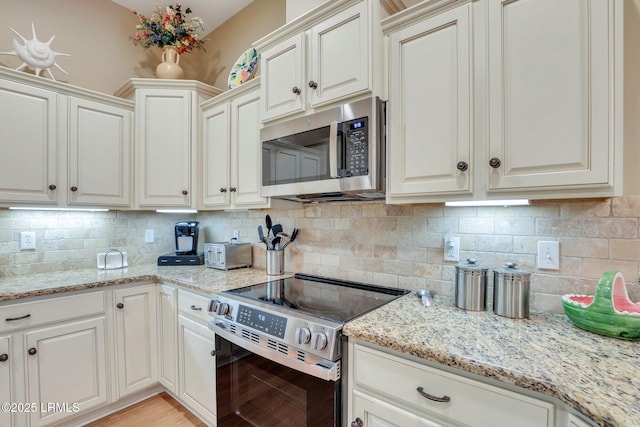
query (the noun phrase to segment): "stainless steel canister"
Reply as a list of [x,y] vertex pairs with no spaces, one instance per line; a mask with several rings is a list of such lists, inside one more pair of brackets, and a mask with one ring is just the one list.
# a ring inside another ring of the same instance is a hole
[[494,279],[493,302],[494,314],[511,318],[529,318],[530,278],[531,273],[517,268],[515,263],[506,263],[504,269],[494,270],[493,281]]
[[456,276],[455,303],[456,307],[471,311],[481,311],[486,310],[487,284],[487,277],[488,267],[477,264],[477,261],[473,259],[467,259],[467,264],[456,264]]

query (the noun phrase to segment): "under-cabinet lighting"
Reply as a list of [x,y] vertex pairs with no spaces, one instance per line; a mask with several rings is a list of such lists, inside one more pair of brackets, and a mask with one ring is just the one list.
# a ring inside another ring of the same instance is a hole
[[197,213],[198,211],[194,209],[160,209],[155,211],[158,213],[179,213],[183,214],[190,213]]
[[530,201],[527,199],[512,199],[510,200],[483,200],[461,201],[451,201],[445,202],[445,206],[454,207],[468,207],[473,206],[477,207],[486,206],[518,206],[529,205]]
[[9,207],[10,210],[20,210],[43,211],[58,211],[63,212],[67,211],[74,212],[104,212],[110,210],[105,208],[55,208],[33,207]]

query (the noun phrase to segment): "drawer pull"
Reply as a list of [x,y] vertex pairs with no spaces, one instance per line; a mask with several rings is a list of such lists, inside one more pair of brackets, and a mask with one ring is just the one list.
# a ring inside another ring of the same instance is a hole
[[200,307],[198,307],[194,305],[191,305],[190,309],[196,311],[200,311],[203,309]]
[[26,315],[20,317],[10,318],[6,318],[5,321],[8,322],[22,320],[30,317],[31,316],[30,314],[26,314]]
[[6,354],[1,354],[0,357],[0,362],[6,362],[9,358],[8,354],[4,353]]
[[444,403],[448,402],[451,400],[449,396],[444,395],[446,396],[439,397],[433,396],[425,392],[424,391],[423,387],[420,386],[416,389],[420,395],[432,401]]
[[363,421],[358,416],[353,422],[352,420],[351,427],[363,427],[364,425]]
[[216,355],[216,351],[214,348],[212,351],[211,349],[210,355],[213,357],[217,356]]

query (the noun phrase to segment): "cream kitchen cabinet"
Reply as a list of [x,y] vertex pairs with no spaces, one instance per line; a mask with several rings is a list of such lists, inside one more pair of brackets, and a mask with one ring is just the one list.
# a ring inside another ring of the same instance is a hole
[[135,100],[135,182],[135,206],[144,209],[167,208],[196,208],[198,196],[196,157],[199,137],[199,106],[201,102],[220,93],[219,89],[191,80],[132,79],[116,92],[117,96]]
[[480,1],[423,2],[383,21],[388,53],[389,187],[387,201],[391,203],[410,203],[464,199],[595,197],[618,195],[622,192],[622,71],[622,2],[618,0],[566,1],[559,8],[553,0]]
[[52,90],[32,86],[19,81],[10,81],[5,79],[5,73],[3,69],[0,75],[0,149],[0,201],[3,205],[15,203],[27,203],[51,205],[57,205],[59,193],[56,188],[60,185],[58,177],[58,95]]
[[121,99],[9,70],[0,69],[0,140],[7,142],[0,148],[0,205],[26,205],[68,207],[96,206],[128,208],[131,202],[131,150],[133,103]]
[[388,36],[389,52],[388,154],[388,199],[393,202],[397,196],[402,198],[426,194],[468,194],[472,191],[469,165],[472,161],[471,83],[472,69],[471,21],[471,4],[466,4],[393,32]]
[[115,345],[118,398],[137,392],[153,385],[158,382],[158,357],[156,315],[156,285],[142,285],[113,291],[113,299],[115,323]]
[[1,401],[31,406],[26,410],[15,411],[9,415],[0,414],[1,425],[12,425],[8,420],[13,417],[13,426],[29,425],[34,426],[50,425],[109,403],[107,372],[107,361],[105,291],[94,292],[0,305],[0,377],[3,385],[0,395]]
[[157,287],[157,326],[159,369],[159,382],[169,391],[175,395],[177,392],[178,370],[177,357],[177,290],[175,287],[159,284]]
[[369,0],[358,1],[331,0],[327,2],[257,42],[256,47],[261,54],[261,73],[262,79],[261,98],[263,102],[262,120],[267,121],[310,110],[349,97],[371,92],[373,88],[373,74],[378,61],[374,53],[374,45],[380,48],[378,57],[382,54],[381,46],[377,44],[380,20],[376,20],[377,3]]
[[350,396],[349,422],[361,420],[363,427],[384,426],[457,426],[472,425],[476,427],[510,427],[514,426],[551,427],[555,426],[555,406],[551,403],[483,383],[439,369],[362,345],[351,343],[350,350],[349,370]]
[[215,333],[208,328],[207,323],[210,319],[207,310],[210,298],[180,289],[178,293],[179,307],[178,326],[179,370],[179,389],[178,398],[210,425],[216,425],[216,370],[215,347]]
[[259,130],[261,100],[259,91],[260,79],[254,79],[240,87],[215,98],[202,103],[203,138],[201,159],[202,180],[203,185],[201,205],[202,209],[262,208],[269,207],[269,199],[260,196],[261,180],[261,154]]

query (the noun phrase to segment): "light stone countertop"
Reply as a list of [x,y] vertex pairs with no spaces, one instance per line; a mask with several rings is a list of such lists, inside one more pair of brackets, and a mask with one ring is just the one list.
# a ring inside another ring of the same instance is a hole
[[[530,319],[510,319],[497,316],[490,311],[468,312],[454,307],[451,299],[436,296],[431,307],[425,308],[413,292],[347,324],[343,331],[347,336],[430,361],[555,397],[603,426],[629,427],[640,426],[640,376],[635,371],[640,365],[640,343],[608,338],[576,328],[566,316],[548,313],[532,313]],[[117,270],[103,270],[91,269],[0,278],[0,303],[4,304],[26,298],[86,289],[148,281],[169,283],[206,294],[242,287],[293,275],[267,276],[265,270],[248,268],[225,271],[196,266],[166,266],[144,265]]]
[[511,319],[498,316],[491,311],[471,312],[456,308],[450,298],[435,297],[432,307],[425,308],[414,292],[384,306],[347,324],[343,331],[348,336],[392,350],[538,392],[558,399],[603,426],[631,427],[640,425],[640,350],[640,343],[605,337],[575,327],[568,317],[560,314],[544,313],[532,313],[529,319]]
[[147,281],[172,283],[196,291],[209,294],[229,289],[243,287],[276,279],[292,276],[292,274],[273,276],[266,275],[266,270],[251,268],[243,268],[226,271],[213,269],[202,266],[167,266],[143,265],[121,269],[107,270],[89,269],[8,277],[0,278],[0,302],[72,291]]

